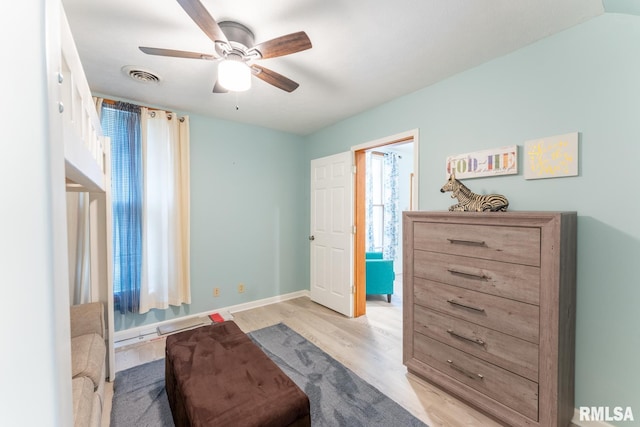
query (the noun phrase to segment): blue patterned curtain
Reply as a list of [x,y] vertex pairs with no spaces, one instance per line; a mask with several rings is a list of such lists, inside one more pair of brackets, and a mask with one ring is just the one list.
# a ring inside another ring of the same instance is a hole
[[113,258],[114,266],[113,287],[115,308],[123,314],[127,312],[135,313],[139,312],[142,250],[143,177],[141,132],[140,119],[140,107],[122,102],[111,104],[102,103],[101,122],[104,134],[111,138],[111,165],[113,224]]
[[398,155],[395,153],[385,153],[384,158],[384,218],[383,259],[395,260],[398,241],[400,217],[399,208],[399,185],[398,162]]

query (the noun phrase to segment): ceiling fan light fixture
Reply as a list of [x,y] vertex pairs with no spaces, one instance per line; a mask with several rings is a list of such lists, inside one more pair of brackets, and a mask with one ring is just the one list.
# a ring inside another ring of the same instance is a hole
[[250,68],[241,60],[230,58],[228,58],[221,61],[218,66],[218,81],[226,90],[239,92],[249,90],[251,86],[251,78],[252,74]]
[[178,0],[179,4],[194,22],[209,38],[214,44],[216,53],[212,54],[139,46],[139,50],[148,55],[209,60],[221,60],[218,64],[218,76],[213,88],[213,93],[224,93],[230,91],[245,91],[250,88],[253,74],[259,79],[279,89],[289,92],[296,90],[300,86],[296,82],[272,70],[252,63],[257,60],[281,57],[312,48],[312,44],[304,30],[271,39],[255,45],[253,33],[245,26],[235,21],[224,21],[217,23],[200,0]]

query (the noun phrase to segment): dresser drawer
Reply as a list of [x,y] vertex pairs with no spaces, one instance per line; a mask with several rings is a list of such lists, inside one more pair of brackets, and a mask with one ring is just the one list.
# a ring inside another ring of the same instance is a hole
[[520,338],[533,343],[539,343],[539,307],[537,306],[482,293],[418,278],[414,278],[414,303],[464,320]]
[[414,311],[414,332],[425,335],[515,373],[535,382],[538,382],[538,345],[453,317],[416,305]]
[[414,228],[414,249],[480,258],[536,266],[540,266],[540,228],[496,226],[485,225],[481,226],[473,225],[441,223],[415,223]]
[[415,340],[414,350],[416,359],[433,367],[510,408],[534,420],[538,420],[538,384],[525,378],[519,376],[440,342],[421,335],[420,338]]
[[414,275],[418,277],[449,284],[524,302],[537,305],[539,301],[540,267],[494,261],[426,251],[416,250],[414,254]]

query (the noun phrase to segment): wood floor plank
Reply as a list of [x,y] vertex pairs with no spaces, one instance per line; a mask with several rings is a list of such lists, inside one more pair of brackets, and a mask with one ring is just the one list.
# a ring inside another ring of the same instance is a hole
[[[467,426],[492,427],[501,425],[438,388],[408,373],[402,362],[402,309],[401,294],[394,294],[390,304],[385,297],[370,296],[367,301],[367,315],[356,318],[348,318],[313,302],[309,298],[303,297],[245,311],[232,313],[235,321],[244,332],[249,332],[282,322],[336,359],[431,427],[448,427]],[[128,365],[150,361],[162,354],[164,341],[157,341],[130,348],[116,356],[116,362]],[[107,415],[103,420],[103,427],[107,427],[110,423]],[[109,390],[109,399],[113,391]]]
[[243,331],[248,332],[282,322],[329,354],[431,427],[481,426],[485,427],[500,426],[496,422],[436,387],[408,373],[402,362],[402,305],[377,300],[367,302],[367,316],[350,319],[312,302],[306,297],[300,298],[242,312],[233,313],[235,321]]

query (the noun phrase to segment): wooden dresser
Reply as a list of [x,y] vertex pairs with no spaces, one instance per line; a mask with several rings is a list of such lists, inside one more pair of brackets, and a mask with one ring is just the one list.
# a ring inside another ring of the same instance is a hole
[[404,303],[403,360],[409,371],[435,384],[508,425],[551,427],[568,425],[574,413],[574,358],[576,243],[576,213],[518,212],[492,213],[445,212],[405,212],[403,217],[404,253]]

